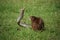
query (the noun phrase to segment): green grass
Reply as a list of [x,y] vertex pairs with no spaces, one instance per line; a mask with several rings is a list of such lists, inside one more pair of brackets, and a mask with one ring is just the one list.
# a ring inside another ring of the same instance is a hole
[[[0,0],[0,40],[60,40],[60,1],[58,0]],[[46,30],[42,31],[44,32],[36,31],[32,30],[31,28],[27,28],[21,27],[17,25],[16,20],[19,14],[21,8],[25,8],[25,14],[23,15],[25,15],[22,21],[29,24],[32,22],[29,20],[29,17],[33,15],[39,17],[41,17],[44,21]],[[19,30],[16,29],[19,28]]]

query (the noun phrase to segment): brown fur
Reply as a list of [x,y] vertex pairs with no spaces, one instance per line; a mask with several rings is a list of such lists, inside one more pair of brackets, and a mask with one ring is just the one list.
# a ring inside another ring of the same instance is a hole
[[44,29],[44,24],[43,20],[39,17],[32,16],[30,17],[31,19],[32,25],[32,29],[35,30],[40,30]]

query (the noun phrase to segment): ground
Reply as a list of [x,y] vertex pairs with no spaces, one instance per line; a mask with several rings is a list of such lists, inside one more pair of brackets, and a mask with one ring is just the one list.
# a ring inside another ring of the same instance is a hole
[[[60,1],[58,0],[0,0],[0,40],[60,40]],[[39,17],[40,17],[44,20],[45,26],[45,30],[43,32],[39,31],[35,31],[30,28],[25,28],[17,25],[16,20],[20,12],[21,7],[22,8],[25,8],[25,14],[23,15],[25,15],[22,21],[28,24],[32,23],[31,22],[29,19],[29,17],[33,15]],[[17,30],[18,29],[20,30]]]

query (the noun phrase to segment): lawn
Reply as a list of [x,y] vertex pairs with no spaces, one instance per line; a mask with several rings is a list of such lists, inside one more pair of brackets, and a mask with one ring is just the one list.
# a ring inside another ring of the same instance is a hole
[[[60,0],[0,0],[0,40],[60,40]],[[25,8],[25,14],[23,15],[25,15],[22,21],[28,24],[31,24],[31,20],[30,22],[29,17],[33,15],[34,16],[40,17],[44,20],[45,26],[45,30],[43,32],[37,31],[35,31],[30,28],[25,28],[17,25],[16,20],[19,15],[20,11],[21,8]],[[20,30],[17,30],[18,29]]]

